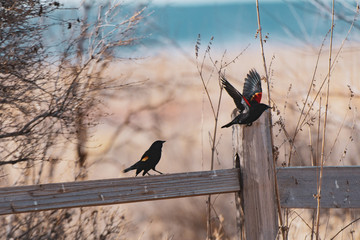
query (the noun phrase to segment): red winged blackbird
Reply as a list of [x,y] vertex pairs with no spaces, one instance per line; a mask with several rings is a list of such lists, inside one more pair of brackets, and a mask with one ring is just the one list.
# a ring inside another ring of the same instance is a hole
[[250,125],[261,116],[261,114],[267,109],[271,107],[267,105],[260,103],[262,95],[261,80],[260,76],[255,69],[251,69],[247,75],[245,79],[243,90],[243,95],[238,91],[226,80],[224,76],[221,76],[221,80],[224,88],[233,99],[240,113],[229,123],[221,127],[226,128],[234,124],[245,124]]
[[124,172],[125,173],[131,170],[135,170],[136,168],[136,177],[142,170],[143,172],[143,176],[146,174],[151,175],[147,172],[151,169],[161,174],[163,174],[155,169],[155,168],[159,161],[160,161],[162,149],[163,144],[165,141],[158,140],[153,143],[148,150],[144,153],[139,161],[133,165],[128,168],[125,169]]

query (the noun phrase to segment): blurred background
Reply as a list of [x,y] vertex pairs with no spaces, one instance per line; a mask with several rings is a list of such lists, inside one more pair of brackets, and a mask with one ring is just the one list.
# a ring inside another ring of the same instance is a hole
[[[50,132],[59,134],[50,138],[57,143],[39,149],[42,157],[13,164],[3,164],[1,186],[136,176],[134,172],[122,173],[123,169],[136,162],[155,140],[165,140],[162,158],[156,169],[164,173],[210,170],[211,145],[215,121],[200,75],[205,79],[211,101],[217,107],[220,94],[218,69],[222,69],[231,83],[241,92],[246,74],[252,67],[265,77],[260,45],[255,1],[156,0],[150,1],[63,0],[59,1],[40,1],[44,6],[38,9],[34,22],[48,26],[42,33],[41,43],[47,56],[45,69],[50,69],[48,75],[57,79],[50,87],[55,92],[63,92],[61,96],[49,95],[50,107],[73,95],[72,105],[63,121],[52,123],[53,128],[44,132],[43,136]],[[331,19],[331,2],[322,0],[304,1],[260,1],[260,11],[264,48],[269,78],[273,120],[274,143],[278,154],[277,166],[310,166],[319,164],[322,123],[325,114],[326,80],[328,72]],[[75,209],[1,217],[8,237],[35,237],[38,225],[22,230],[18,226],[33,219],[48,219],[47,224],[61,221],[63,227],[51,230],[48,237],[110,239],[206,239],[206,197],[189,198],[146,202],[94,208]],[[360,26],[357,20],[359,8],[357,1],[336,2],[329,104],[325,153],[326,165],[359,165],[359,136],[358,114],[360,87],[359,78]],[[232,130],[219,128],[231,120],[231,113],[235,106],[230,96],[224,92],[221,99],[216,148],[215,169],[232,168]],[[234,194],[223,194],[212,197],[216,213],[213,220],[216,239],[236,239]],[[331,237],[347,224],[360,216],[358,210],[323,210],[320,230],[322,239]],[[309,239],[311,235],[312,210],[294,209],[286,213],[286,223],[289,227],[289,239]],[[358,223],[341,232],[344,239],[360,237]],[[3,148],[27,151],[19,147],[12,147],[21,140],[14,139],[8,142],[3,141]],[[9,150],[3,162],[21,159]],[[263,102],[268,103],[267,83],[263,81]],[[45,6],[52,7],[44,16]],[[35,109],[41,109],[42,103],[37,103]],[[48,83],[41,83],[49,89]]]

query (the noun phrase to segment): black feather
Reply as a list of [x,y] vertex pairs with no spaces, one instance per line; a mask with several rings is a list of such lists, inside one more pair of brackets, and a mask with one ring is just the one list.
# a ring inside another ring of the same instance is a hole
[[226,79],[222,74],[221,78],[222,84],[225,89],[228,93],[233,99],[236,106],[240,111],[241,112],[246,108],[248,107],[244,99],[242,94],[233,87]]
[[251,69],[247,75],[247,76],[245,79],[243,90],[243,94],[245,98],[249,101],[251,101],[253,96],[257,93],[262,93],[261,81],[261,77],[260,76],[255,69]]

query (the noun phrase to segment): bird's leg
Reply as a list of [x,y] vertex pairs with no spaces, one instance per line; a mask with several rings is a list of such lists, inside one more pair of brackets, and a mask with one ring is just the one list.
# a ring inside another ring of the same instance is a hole
[[146,175],[147,173],[150,177],[152,175],[147,172]]
[[163,173],[155,169],[152,169],[155,171],[161,174],[163,174]]

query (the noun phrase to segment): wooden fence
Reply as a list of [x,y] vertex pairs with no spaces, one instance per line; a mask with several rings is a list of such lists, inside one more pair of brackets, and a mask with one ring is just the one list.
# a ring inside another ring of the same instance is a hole
[[[62,208],[83,207],[125,203],[205,195],[235,192],[241,191],[239,181],[240,169],[225,169],[221,170],[183,173],[131,178],[125,178],[46,184],[0,188],[0,215],[18,213],[48,210]],[[324,167],[324,175],[322,189],[321,208],[360,208],[360,167]],[[280,193],[281,207],[286,208],[316,208],[316,201],[314,197],[316,193],[318,167],[290,167],[277,169],[277,174]]]
[[203,195],[221,193],[235,192],[240,190],[238,174],[238,169],[227,169],[221,170],[160,175],[152,176],[85,181],[60,183],[0,188],[0,214],[6,214],[47,210],[63,208],[95,206],[153,200]]
[[[64,208],[95,206],[184,197],[235,192],[238,215],[238,231],[246,232],[246,239],[274,239],[278,231],[277,211],[275,195],[274,174],[269,132],[267,114],[263,114],[261,118],[250,127],[246,127],[243,131],[239,131],[239,127],[235,127],[233,132],[234,152],[234,169],[229,169],[172,174],[131,178],[123,178],[35,185],[8,187],[0,188],[0,215],[39,211]],[[316,200],[314,196],[317,192],[318,167],[290,167],[276,169],[281,208],[316,208]],[[321,208],[360,208],[360,167],[324,167],[321,201]]]

